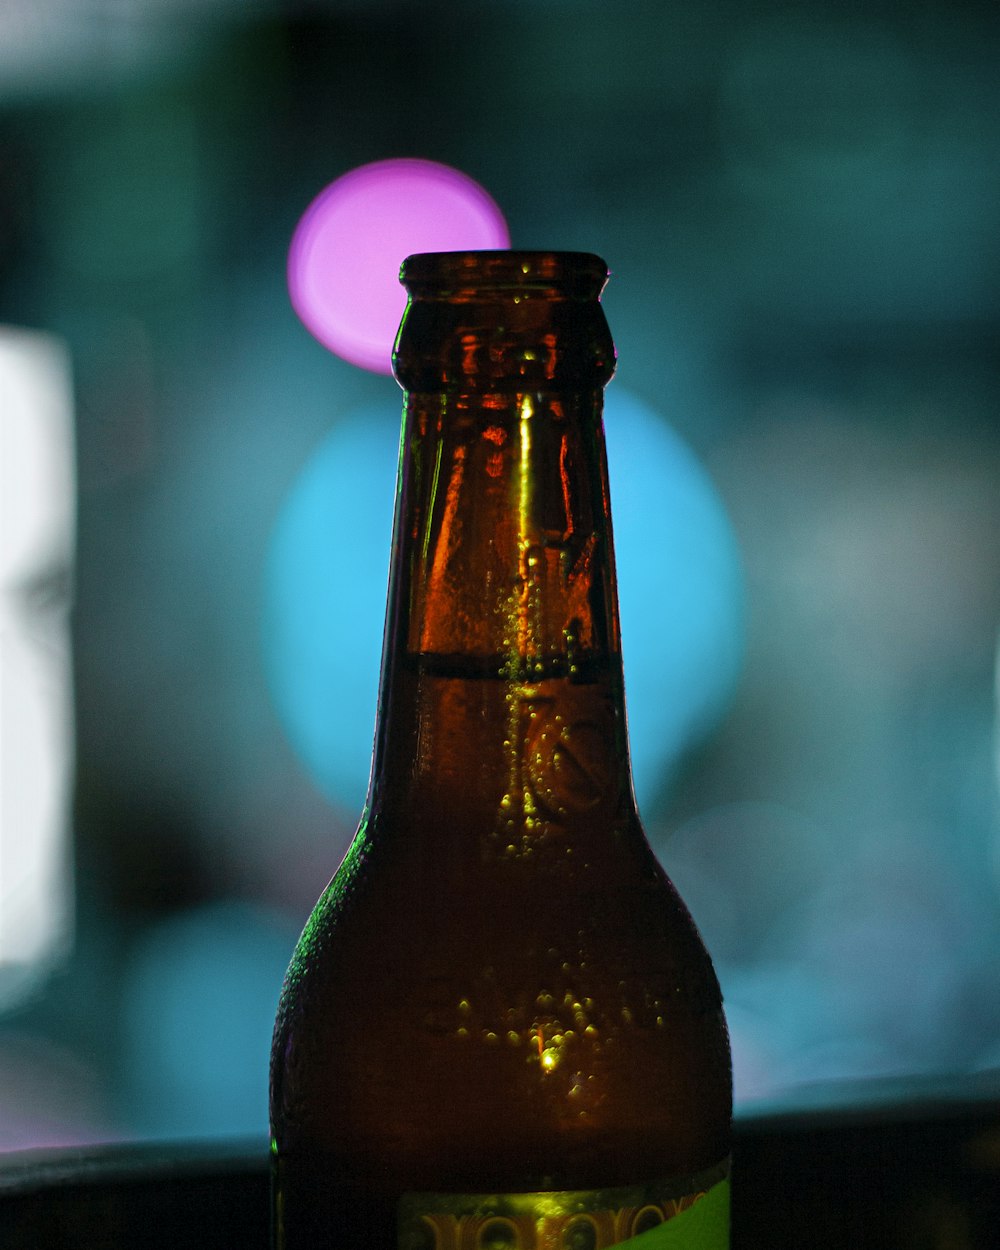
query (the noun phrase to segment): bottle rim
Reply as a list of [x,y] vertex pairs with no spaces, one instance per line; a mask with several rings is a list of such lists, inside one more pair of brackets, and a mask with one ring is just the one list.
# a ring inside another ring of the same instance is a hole
[[589,252],[563,251],[490,250],[422,253],[411,254],[401,263],[399,279],[411,296],[428,298],[452,296],[456,291],[553,289],[578,298],[597,298],[609,277],[609,267],[601,257]]

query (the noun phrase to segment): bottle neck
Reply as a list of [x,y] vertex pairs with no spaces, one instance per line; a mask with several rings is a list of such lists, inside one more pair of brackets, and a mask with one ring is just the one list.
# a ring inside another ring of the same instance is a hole
[[369,813],[428,807],[489,826],[509,854],[558,826],[606,823],[633,806],[625,724],[613,551],[601,409],[603,391],[407,392],[405,404],[384,652]]

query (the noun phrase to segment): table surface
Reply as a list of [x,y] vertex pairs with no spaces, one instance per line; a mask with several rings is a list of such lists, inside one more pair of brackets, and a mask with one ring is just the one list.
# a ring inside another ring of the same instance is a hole
[[[871,1107],[742,1116],[735,1123],[732,1250],[869,1250],[997,1250],[1000,1245],[1000,1098],[992,1096],[971,1100],[913,1099]],[[0,1247],[27,1250],[171,1250],[191,1244],[202,1250],[268,1250],[269,1186],[267,1150],[264,1141],[117,1145],[0,1155]]]

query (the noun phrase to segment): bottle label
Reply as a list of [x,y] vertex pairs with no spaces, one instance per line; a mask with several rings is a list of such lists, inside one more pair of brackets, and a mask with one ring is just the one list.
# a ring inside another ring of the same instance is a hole
[[400,1205],[398,1250],[602,1250],[612,1246],[624,1250],[727,1250],[729,1243],[729,1185],[728,1162],[706,1173],[678,1182],[589,1191],[554,1191],[531,1193],[465,1195],[424,1193],[404,1195]]

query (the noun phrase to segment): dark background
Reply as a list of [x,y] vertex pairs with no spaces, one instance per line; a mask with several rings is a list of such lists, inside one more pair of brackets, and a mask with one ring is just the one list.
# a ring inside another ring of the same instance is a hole
[[615,271],[605,302],[620,354],[619,385],[655,409],[708,469],[743,553],[747,609],[743,674],[725,710],[679,759],[644,808],[652,842],[693,909],[720,968],[733,1032],[739,1108],[813,1106],[995,1088],[1000,1060],[1000,890],[995,671],[1000,599],[1000,429],[997,424],[1000,227],[1000,24],[993,4],[648,2],[242,3],[166,0],[9,0],[0,11],[0,323],[56,334],[73,361],[78,504],[73,639],[76,745],[71,936],[0,1001],[0,1149],[120,1138],[265,1133],[266,1052],[277,989],[297,930],[346,846],[357,808],[325,798],[289,747],[269,695],[261,652],[261,609],[269,536],[295,476],[330,428],[367,404],[399,404],[394,384],[330,357],[293,317],[284,284],[291,230],[313,195],[342,172],[375,159],[417,155],[456,166],[484,184],[505,211],[515,246],[596,250]]

